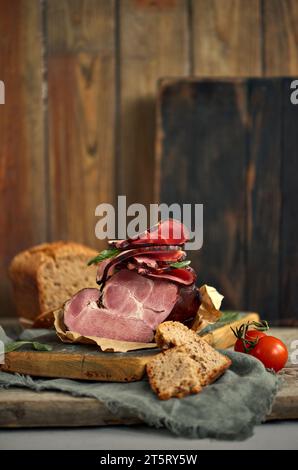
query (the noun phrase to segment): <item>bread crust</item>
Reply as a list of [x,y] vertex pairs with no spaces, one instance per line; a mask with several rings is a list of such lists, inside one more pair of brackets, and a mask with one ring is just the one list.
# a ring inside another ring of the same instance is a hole
[[85,257],[86,260],[96,255],[97,251],[93,249],[75,242],[56,241],[52,243],[44,243],[23,251],[16,255],[11,262],[9,269],[9,276],[12,282],[13,292],[15,302],[18,316],[31,320],[33,320],[46,310],[45,296],[43,278],[43,268],[47,265],[51,264],[54,266],[59,259],[70,257]]

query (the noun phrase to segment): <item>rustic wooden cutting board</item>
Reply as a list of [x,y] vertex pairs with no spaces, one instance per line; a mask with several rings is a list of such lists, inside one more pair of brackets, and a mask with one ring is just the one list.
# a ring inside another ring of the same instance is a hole
[[[160,351],[157,349],[153,349],[135,351],[124,353],[110,353],[98,351],[98,347],[91,345],[72,344],[62,343],[53,331],[49,334],[35,339],[38,341],[52,346],[52,350],[48,352],[42,351],[28,350],[16,351],[5,354],[5,363],[0,368],[1,370],[9,372],[16,372],[33,376],[52,377],[59,377],[86,380],[121,382],[128,382],[142,379],[145,372],[146,364],[151,357]],[[244,322],[249,321],[258,320],[259,316],[255,313],[248,313],[237,321],[217,329],[212,332],[207,334],[205,338],[208,342],[218,348],[225,348],[230,346],[234,343],[235,338],[231,330],[230,325],[234,327]]]
[[296,236],[298,225],[297,208],[297,165],[298,141],[297,135],[298,107],[291,104],[290,93],[292,78],[200,78],[163,79],[159,88],[156,151],[156,200],[160,203],[203,204],[204,243],[201,250],[193,250],[189,252],[192,265],[206,284],[213,285],[225,294],[225,305],[229,308],[236,308],[240,305],[266,313],[266,319],[275,324],[293,325],[298,318],[296,291],[298,276],[296,257]]
[[[67,394],[59,392],[35,392],[25,389],[11,389],[7,390],[0,390],[0,427],[66,427],[116,425],[122,424],[127,425],[141,423],[136,417],[128,415],[124,416],[113,415],[103,403],[93,398],[81,397],[73,397]],[[271,411],[266,420],[279,420],[298,419],[298,366],[289,363],[283,371],[284,383],[277,395]],[[291,351],[291,342],[298,338],[298,328],[288,328],[284,329],[272,329],[271,334],[281,338]]]

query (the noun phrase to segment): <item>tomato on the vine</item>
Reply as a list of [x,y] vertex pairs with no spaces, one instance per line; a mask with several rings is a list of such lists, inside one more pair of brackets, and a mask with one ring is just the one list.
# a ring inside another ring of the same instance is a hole
[[256,345],[253,347],[249,353],[250,354],[258,359],[263,363],[266,368],[275,370],[277,372],[282,369],[285,365],[288,359],[288,351],[284,343],[276,337],[270,336],[266,336],[260,338]]
[[258,340],[267,335],[262,331],[257,330],[253,329],[255,330],[247,330],[245,337],[246,342],[242,339],[238,338],[234,346],[234,350],[238,352],[244,352],[242,353],[248,352],[247,349],[249,349],[251,344],[251,343],[255,341],[257,343]]
[[[235,351],[249,354],[260,360],[267,369],[273,369],[276,373],[284,367],[288,359],[288,353],[287,348],[282,341],[275,337],[266,335],[263,331],[267,331],[269,327],[267,321],[263,321],[259,322],[245,323],[238,328],[232,329],[233,332],[237,339],[234,346]],[[253,327],[256,329],[249,329]]]

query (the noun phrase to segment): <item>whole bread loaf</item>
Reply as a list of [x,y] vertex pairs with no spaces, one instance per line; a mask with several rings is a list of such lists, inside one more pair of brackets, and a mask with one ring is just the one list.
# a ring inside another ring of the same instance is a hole
[[18,315],[23,318],[33,320],[42,313],[58,308],[68,299],[79,290],[88,287],[98,287],[96,283],[96,266],[87,267],[87,261],[96,255],[97,251],[83,245],[73,242],[58,241],[58,242],[41,244],[18,254],[14,257],[10,265],[9,273],[13,288],[14,297]]

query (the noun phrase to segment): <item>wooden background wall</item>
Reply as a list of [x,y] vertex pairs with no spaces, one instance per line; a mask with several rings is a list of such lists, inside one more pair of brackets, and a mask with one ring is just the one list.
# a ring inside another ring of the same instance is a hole
[[160,77],[191,76],[298,76],[298,0],[23,0],[1,0],[0,29],[0,78],[6,84],[6,104],[0,107],[0,315],[13,314],[6,268],[13,255],[22,249],[46,240],[71,239],[101,247],[94,235],[94,210],[97,204],[114,200],[117,194],[127,194],[129,203],[135,201],[146,203],[153,202],[154,174],[155,105],[157,82]]

